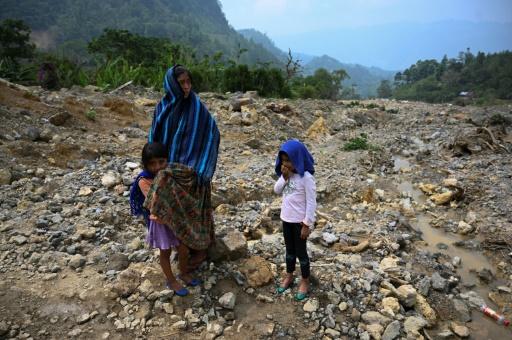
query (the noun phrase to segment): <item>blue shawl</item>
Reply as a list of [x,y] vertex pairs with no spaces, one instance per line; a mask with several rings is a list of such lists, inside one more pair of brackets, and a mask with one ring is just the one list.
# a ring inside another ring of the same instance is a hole
[[174,74],[176,65],[168,70],[164,78],[163,84],[166,94],[157,105],[154,113],[152,125],[149,136],[149,142],[158,142],[164,144],[168,151],[168,163],[179,163],[193,168],[196,172],[200,184],[206,184],[211,181],[216,167],[220,138],[220,134],[215,121],[204,104],[200,100],[196,93],[191,91],[188,98],[184,98],[184,94]]
[[153,179],[154,175],[149,172],[145,170],[138,175],[134,181],[131,186],[130,193],[130,203],[131,211],[132,215],[137,216],[143,216],[147,227],[149,227],[149,218],[150,214],[148,210],[143,207],[143,204],[145,200],[145,197],[141,190],[139,186],[139,182],[141,178]]
[[281,176],[281,160],[279,156],[282,152],[286,153],[291,161],[294,167],[296,172],[302,177],[304,176],[304,172],[307,171],[312,175],[314,174],[314,160],[312,156],[307,149],[304,144],[303,144],[297,140],[289,140],[282,145],[277,156],[275,166],[275,171],[278,176]]

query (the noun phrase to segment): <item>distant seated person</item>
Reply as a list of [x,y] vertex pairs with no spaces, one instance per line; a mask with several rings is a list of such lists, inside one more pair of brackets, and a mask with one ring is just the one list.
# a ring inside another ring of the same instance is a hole
[[56,66],[52,63],[48,63],[44,62],[41,66],[38,73],[38,81],[40,86],[44,89],[50,90],[54,90],[59,89],[59,85],[58,74]]

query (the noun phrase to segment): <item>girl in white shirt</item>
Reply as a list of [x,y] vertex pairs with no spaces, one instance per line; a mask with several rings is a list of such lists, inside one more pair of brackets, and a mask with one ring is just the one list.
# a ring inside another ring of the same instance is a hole
[[286,275],[277,289],[277,293],[282,293],[292,286],[294,279],[294,274],[297,257],[300,264],[302,278],[295,298],[300,301],[306,298],[309,288],[310,264],[306,244],[310,231],[314,228],[316,204],[316,187],[314,177],[314,162],[313,158],[305,146],[297,140],[289,140],[282,145],[277,156],[275,170],[279,178],[274,187],[275,193],[283,195],[283,199],[280,216],[283,223],[283,232],[286,249]]

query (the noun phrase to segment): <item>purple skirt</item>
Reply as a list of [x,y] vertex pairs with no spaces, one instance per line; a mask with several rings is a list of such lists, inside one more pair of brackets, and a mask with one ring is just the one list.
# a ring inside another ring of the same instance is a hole
[[159,223],[151,219],[149,226],[146,239],[147,244],[152,248],[165,249],[169,249],[175,247],[177,247],[180,243],[174,232],[167,226]]

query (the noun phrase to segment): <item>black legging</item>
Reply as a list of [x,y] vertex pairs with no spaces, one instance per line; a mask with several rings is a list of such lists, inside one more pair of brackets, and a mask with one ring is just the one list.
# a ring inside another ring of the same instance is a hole
[[298,257],[301,269],[301,274],[303,278],[309,278],[310,274],[310,263],[309,258],[307,253],[306,240],[301,238],[301,231],[302,225],[299,223],[290,223],[283,221],[283,232],[286,249],[286,261],[287,273],[291,273],[295,272],[296,260]]

